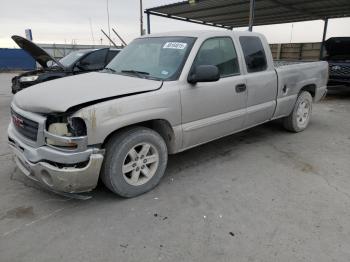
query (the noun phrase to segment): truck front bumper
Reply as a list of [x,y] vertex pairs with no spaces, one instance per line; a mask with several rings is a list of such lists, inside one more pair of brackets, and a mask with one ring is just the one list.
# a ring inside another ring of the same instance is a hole
[[[97,148],[89,148],[81,152],[63,152],[47,146],[44,146],[37,148],[32,147],[22,142],[17,136],[19,136],[10,125],[8,130],[9,142],[9,146],[12,148],[15,155],[15,161],[19,169],[28,177],[38,182],[46,188],[55,192],[74,193],[79,193],[91,191],[96,187],[98,180],[100,171],[104,157],[102,151]],[[68,165],[63,165],[60,163],[71,163]],[[55,162],[55,160],[59,160],[59,162]]]
[[350,78],[331,78],[331,76],[328,82],[328,89],[335,90],[349,90],[350,86]]

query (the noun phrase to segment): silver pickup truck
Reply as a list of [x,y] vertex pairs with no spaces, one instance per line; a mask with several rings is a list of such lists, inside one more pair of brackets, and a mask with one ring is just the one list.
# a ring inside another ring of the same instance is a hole
[[148,191],[158,184],[166,169],[168,154],[173,154],[272,120],[282,118],[286,129],[293,132],[303,131],[309,124],[313,102],[319,101],[325,95],[328,75],[328,62],[287,63],[281,61],[274,64],[268,44],[264,36],[259,33],[223,31],[194,31],[150,35],[135,39],[102,71],[69,77],[39,84],[15,95],[11,106],[12,120],[8,129],[9,144],[14,150],[16,163],[23,173],[48,188],[57,192],[76,193],[89,191],[95,188],[100,177],[110,190],[124,197],[133,197]]

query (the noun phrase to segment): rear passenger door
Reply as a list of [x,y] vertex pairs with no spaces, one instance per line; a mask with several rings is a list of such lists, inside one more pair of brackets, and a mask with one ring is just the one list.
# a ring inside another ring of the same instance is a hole
[[210,82],[198,83],[194,85],[187,84],[186,87],[181,89],[182,119],[183,127],[183,148],[187,148],[202,143],[230,134],[242,128],[245,115],[247,94],[245,88],[245,79],[241,72],[237,55],[234,43],[231,37],[217,37],[211,38],[204,41],[198,51],[191,70],[198,65],[214,65],[218,67],[220,72],[220,80],[215,82]]
[[268,61],[271,56],[268,45],[264,46],[262,40],[257,36],[240,36],[239,39],[243,53],[246,67],[246,78],[248,94],[247,107],[247,115],[244,124],[245,128],[262,123],[272,118],[276,105],[277,83],[277,75],[272,65],[272,61]]

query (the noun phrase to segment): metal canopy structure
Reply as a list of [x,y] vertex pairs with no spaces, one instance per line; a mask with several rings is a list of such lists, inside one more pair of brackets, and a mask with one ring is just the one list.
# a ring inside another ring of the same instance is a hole
[[249,25],[249,22],[251,2],[255,2],[253,6],[254,16],[254,25],[267,25],[294,22],[344,17],[350,16],[350,0],[257,0],[253,1],[247,0],[198,0],[196,1],[186,1],[147,9],[144,13],[165,17],[212,26],[221,27],[231,29],[235,27],[245,27]]
[[[323,39],[324,43],[329,18],[335,18],[350,17],[350,0],[191,0],[152,8],[146,10],[148,26],[148,34],[151,30],[150,23],[150,15],[158,16],[210,26],[225,28],[231,30],[236,27],[244,27],[249,26],[250,32],[254,25],[266,25],[286,23],[316,20],[325,20]],[[323,48],[321,48],[321,53],[323,53]]]

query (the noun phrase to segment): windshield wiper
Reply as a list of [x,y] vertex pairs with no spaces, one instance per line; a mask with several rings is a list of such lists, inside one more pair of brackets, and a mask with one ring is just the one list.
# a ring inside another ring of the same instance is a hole
[[107,70],[115,73],[117,71],[113,69],[108,67],[106,67],[102,70]]
[[123,70],[120,72],[125,73],[131,73],[136,75],[141,78],[145,78],[143,77],[146,76],[150,75],[150,73],[142,71],[132,70]]

